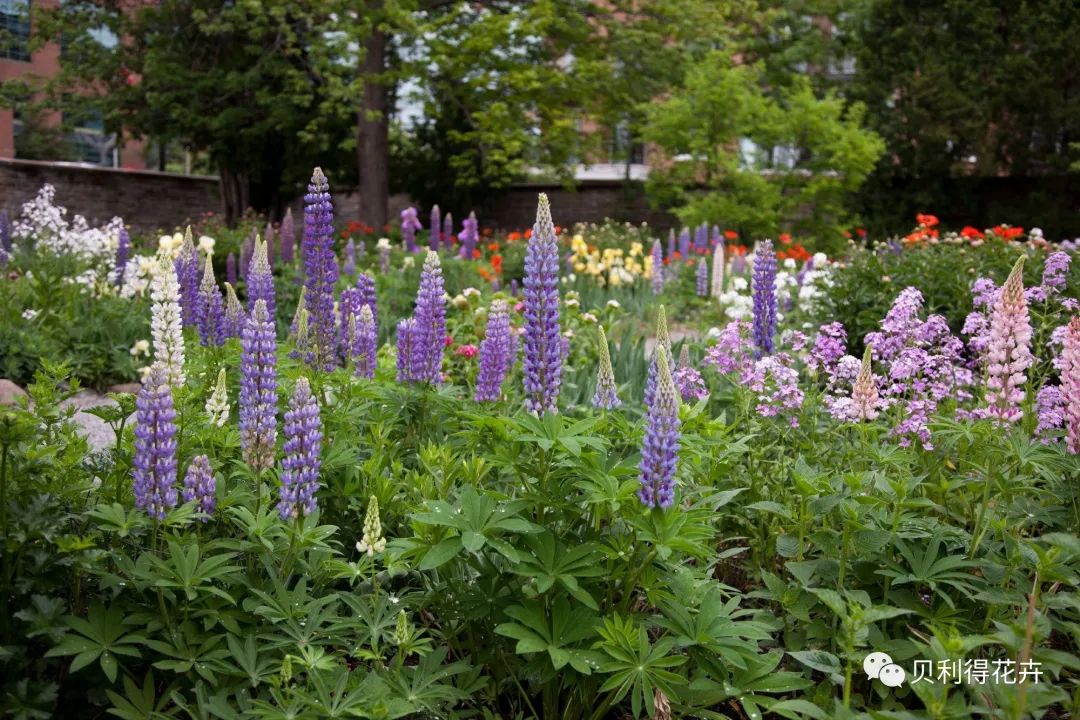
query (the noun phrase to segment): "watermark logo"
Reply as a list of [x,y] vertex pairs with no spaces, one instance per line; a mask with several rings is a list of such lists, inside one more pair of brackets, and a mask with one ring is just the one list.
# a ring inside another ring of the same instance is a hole
[[873,652],[864,659],[863,670],[871,679],[877,679],[889,687],[899,687],[906,681],[906,672],[903,667],[893,662],[892,658],[888,654],[881,652]]
[[[910,681],[912,685],[922,682],[928,683],[981,685],[992,684],[1016,685],[1029,682],[1038,683],[1042,680],[1041,663],[1030,659],[1019,662],[1009,659],[965,659],[961,660],[914,660],[914,675]],[[878,680],[888,687],[896,688],[908,681],[908,673],[885,652],[875,651],[864,657],[863,670],[869,678]]]

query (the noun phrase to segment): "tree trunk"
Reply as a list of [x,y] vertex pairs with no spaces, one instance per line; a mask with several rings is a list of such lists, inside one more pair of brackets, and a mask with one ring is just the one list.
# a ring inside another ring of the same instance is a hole
[[248,205],[248,181],[246,173],[237,173],[219,164],[219,182],[223,213],[226,225],[230,228],[234,227]]
[[359,203],[359,219],[380,231],[389,219],[389,158],[388,129],[389,121],[388,92],[384,76],[386,68],[387,39],[384,31],[374,29],[366,44],[365,53],[360,69],[363,81],[363,87],[357,126],[358,137]]

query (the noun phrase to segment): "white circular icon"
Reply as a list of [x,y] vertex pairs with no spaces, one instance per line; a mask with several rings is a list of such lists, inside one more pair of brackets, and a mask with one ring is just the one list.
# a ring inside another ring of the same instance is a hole
[[879,678],[879,673],[883,667],[893,664],[893,660],[888,654],[881,652],[873,652],[864,658],[863,668],[864,672],[871,678]]
[[906,672],[902,667],[896,664],[888,664],[880,668],[878,678],[882,683],[889,687],[898,687],[903,684],[906,678]]

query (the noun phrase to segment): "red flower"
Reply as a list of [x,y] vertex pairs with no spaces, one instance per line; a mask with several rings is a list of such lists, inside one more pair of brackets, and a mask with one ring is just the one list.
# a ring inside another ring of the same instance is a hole
[[518,241],[522,239],[522,233],[518,231],[512,231],[507,236],[507,240],[510,242],[514,242]]
[[447,347],[453,345],[454,341],[452,336],[448,334],[447,334],[444,339],[444,345]]
[[470,344],[460,345],[455,351],[455,354],[467,358],[472,358],[477,354],[478,350],[477,346]]
[[965,226],[960,233],[961,237],[968,239],[984,239],[985,237],[984,233],[972,226]]
[[480,258],[482,254],[480,250],[478,249],[473,249],[472,254],[472,259],[478,259]]
[[530,239],[532,236],[532,229],[531,228],[525,230],[524,235],[525,239]]
[[734,240],[738,238],[738,232],[731,230],[724,230],[724,237],[728,240]]
[[790,234],[786,233],[781,233],[779,237],[780,242],[785,245],[790,245],[792,241]]
[[863,227],[862,229],[861,227],[856,229],[856,233],[858,237],[862,238],[866,238],[867,232]]
[[935,216],[931,214],[917,214],[916,219],[918,224],[927,228],[931,228],[939,224],[939,219]]

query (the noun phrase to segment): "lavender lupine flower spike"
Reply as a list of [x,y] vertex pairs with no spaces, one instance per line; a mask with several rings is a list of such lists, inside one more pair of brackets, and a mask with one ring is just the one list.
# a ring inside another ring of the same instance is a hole
[[443,232],[441,240],[442,244],[445,245],[448,250],[451,246],[451,238],[454,234],[453,229],[454,227],[452,213],[447,212],[443,220]]
[[557,412],[557,403],[561,387],[563,358],[559,319],[559,253],[547,195],[540,193],[537,216],[532,235],[528,242],[525,260],[524,299],[524,337],[525,343],[524,380],[527,410],[534,413]]
[[691,250],[690,246],[691,240],[690,230],[684,226],[679,235],[679,242],[678,240],[680,259],[684,262],[688,261]]
[[698,297],[707,297],[709,293],[709,273],[707,261],[705,257],[700,257],[697,261],[696,278],[695,276],[696,286],[696,293]]
[[248,281],[248,273],[255,254],[258,237],[257,229],[253,228],[247,239],[241,247],[240,264],[240,275],[242,280]]
[[706,397],[709,393],[703,378],[698,370],[692,364],[690,358],[690,349],[688,344],[684,343],[681,350],[678,366],[673,375],[673,380],[680,397],[684,402],[692,403]]
[[434,251],[438,252],[440,248],[440,234],[442,230],[442,224],[439,206],[437,204],[432,207],[431,213],[430,226],[429,248]]
[[1020,256],[1002,287],[994,306],[991,317],[987,389],[988,415],[1010,423],[1018,420],[1024,415],[1020,406],[1025,396],[1023,388],[1026,381],[1026,371],[1033,362],[1030,347],[1032,332],[1023,285],[1022,274],[1025,256]]
[[666,508],[673,505],[675,497],[674,489],[680,436],[679,401],[667,358],[662,353],[657,357],[658,377],[654,401],[648,407],[646,428],[642,451],[639,499],[647,508]]
[[401,221],[401,230],[406,251],[412,253],[418,252],[419,247],[416,245],[415,236],[416,231],[422,228],[417,216],[417,210],[413,207],[408,207],[401,211],[400,215]]
[[459,240],[461,245],[460,253],[460,257],[469,259],[473,258],[475,248],[479,239],[478,223],[475,212],[470,212],[470,215],[463,222],[462,230],[459,236]]
[[297,381],[285,418],[284,429],[285,439],[281,478],[280,499],[278,510],[282,521],[312,514],[317,509],[316,492],[320,486],[319,478],[322,432],[318,404],[312,393],[307,378],[301,377]]
[[334,288],[338,278],[338,265],[333,249],[333,207],[327,179],[320,168],[315,168],[305,199],[304,233],[301,251],[305,274],[306,299],[310,320],[310,348],[305,359],[308,364],[327,371],[333,370],[337,364],[334,306]]
[[6,209],[0,209],[0,248],[9,258],[13,250],[10,220],[8,213]]
[[606,334],[602,326],[598,326],[598,346],[600,354],[600,360],[595,391],[592,401],[593,406],[600,409],[611,410],[621,406],[622,402],[618,395]]
[[235,288],[238,280],[237,273],[237,263],[235,254],[231,252],[226,256],[226,282],[230,285]]
[[348,239],[344,252],[345,259],[342,268],[342,273],[349,277],[355,275],[356,271],[356,247],[353,238]]
[[155,362],[145,380],[136,400],[135,438],[132,476],[135,505],[157,520],[163,520],[168,510],[177,504],[176,475],[177,468],[176,453],[176,417],[167,369],[163,363]]
[[200,294],[198,328],[201,344],[205,346],[212,345],[218,347],[224,344],[226,338],[225,315],[224,303],[214,275],[212,260],[208,257],[205,262],[203,276],[199,290]]
[[344,362],[352,355],[355,337],[350,334],[350,324],[355,322],[359,313],[361,305],[361,298],[360,291],[354,287],[342,291],[338,304],[338,335],[339,351]]
[[773,353],[776,327],[776,285],[777,263],[771,240],[762,240],[755,253],[752,278],[753,314],[753,338],[760,354],[769,355]]
[[279,228],[280,250],[280,256],[283,263],[290,265],[294,262],[295,254],[295,228],[291,208],[288,208]]
[[675,228],[670,228],[667,244],[667,257],[670,263],[674,261],[674,257],[676,250],[676,243]]
[[656,337],[656,343],[650,361],[647,379],[644,401],[647,407],[652,404],[655,392],[658,374],[657,356],[664,355],[668,363],[669,372],[675,365],[671,349],[671,342],[666,320],[666,310],[662,304],[658,310]]
[[[115,284],[119,286],[123,285],[126,266],[130,257],[131,247],[130,237],[126,228],[121,227],[118,233],[116,254],[115,271]],[[11,243],[8,241],[2,249],[10,256],[10,247],[5,247]],[[0,238],[2,238],[4,229],[0,228]]]
[[244,461],[257,472],[268,469],[273,466],[276,437],[277,380],[276,375],[276,342],[273,325],[269,317],[265,301],[259,300],[244,327],[241,342],[243,350],[240,363],[241,377],[239,409],[240,438]]
[[352,355],[355,367],[355,376],[363,378],[374,379],[377,360],[377,330],[371,306],[364,304],[360,309],[352,347]]
[[420,376],[415,380],[437,384],[441,383],[443,354],[446,334],[446,318],[444,282],[438,252],[428,251],[422,270],[415,311],[417,348],[420,353]]
[[196,325],[199,313],[198,308],[198,291],[201,278],[199,270],[199,259],[194,243],[190,226],[188,226],[184,234],[183,241],[174,265],[180,289],[180,302],[182,310],[183,327],[192,327]]
[[276,314],[276,305],[272,271],[269,261],[267,243],[257,236],[254,249],[247,272],[246,281],[247,307],[248,313],[252,312],[255,304],[259,300],[263,300],[266,304],[269,316],[273,320]]
[[234,286],[230,282],[225,283],[226,296],[224,321],[225,333],[227,337],[231,337],[240,338],[246,321],[247,316],[242,305],[237,296]]
[[1080,317],[1074,316],[1066,327],[1062,340],[1062,351],[1057,364],[1060,373],[1062,393],[1065,399],[1064,406],[1064,422],[1067,434],[1067,448],[1071,454],[1080,454]]
[[512,343],[508,308],[505,300],[494,300],[488,318],[484,338],[481,342],[479,351],[480,359],[474,398],[476,402],[493,402],[500,399],[502,386],[507,372],[513,361],[512,352],[513,347]]
[[216,485],[209,459],[206,455],[197,455],[191,462],[184,477],[182,497],[184,502],[196,502],[198,511],[203,514],[201,522],[208,522],[216,507]]
[[273,267],[275,254],[274,251],[274,231],[273,224],[268,221],[264,229],[263,238],[267,248],[268,263]]
[[370,306],[376,327],[378,326],[378,310],[376,286],[374,278],[366,272],[362,272],[357,278],[356,287],[359,291],[360,295],[360,302],[361,306],[366,305]]
[[662,293],[664,282],[664,270],[662,250],[659,240],[655,240],[651,252],[652,263],[651,264],[651,287],[654,295],[658,295]]

